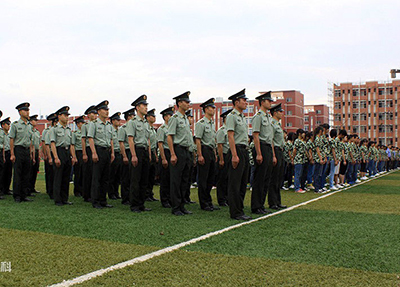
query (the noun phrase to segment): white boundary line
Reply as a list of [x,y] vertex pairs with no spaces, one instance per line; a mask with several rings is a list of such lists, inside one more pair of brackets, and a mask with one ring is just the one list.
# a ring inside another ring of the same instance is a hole
[[370,181],[390,174],[398,170],[391,171],[351,186],[331,192],[313,199],[292,206],[264,216],[227,227],[201,236],[172,246],[161,249],[157,251],[140,256],[127,261],[116,264],[106,268],[97,270],[75,278],[70,280],[64,280],[63,282],[52,285],[49,287],[66,287],[81,283],[103,275],[111,271],[122,269],[129,266],[146,261],[189,245],[223,233],[240,227],[246,225],[272,217],[293,210],[297,208],[322,199],[330,196],[353,187],[361,185]]

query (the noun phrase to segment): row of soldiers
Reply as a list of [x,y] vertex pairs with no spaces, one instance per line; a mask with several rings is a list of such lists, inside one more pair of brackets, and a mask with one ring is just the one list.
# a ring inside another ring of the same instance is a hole
[[[123,113],[126,123],[120,127],[121,116],[119,112],[109,116],[108,100],[90,107],[84,112],[88,120],[82,116],[75,119],[76,130],[72,131],[68,124],[69,106],[64,106],[46,118],[52,124],[42,132],[41,136],[35,127],[37,123],[37,116],[29,116],[30,103],[22,103],[16,107],[20,115],[20,119],[11,124],[11,128],[3,127],[4,138],[9,140],[9,146],[2,145],[2,150],[9,155],[9,162],[14,164],[13,194],[15,202],[32,201],[28,196],[36,191],[34,187],[39,161],[39,153],[44,154],[46,190],[50,198],[59,206],[72,204],[69,200],[69,181],[72,165],[74,172],[74,192],[76,196],[81,196],[95,208],[112,208],[106,198],[115,199],[120,198],[123,204],[129,205],[132,212],[150,211],[145,205],[145,200],[156,200],[152,191],[154,183],[156,165],[160,164],[160,199],[163,207],[171,208],[172,214],[179,216],[193,213],[185,208],[190,201],[191,170],[197,162],[197,173],[198,193],[200,208],[205,211],[212,211],[221,209],[212,202],[211,191],[215,182],[215,175],[218,170],[217,193],[219,206],[229,206],[231,219],[247,220],[252,218],[244,213],[244,198],[249,175],[248,126],[243,112],[247,107],[247,98],[243,90],[229,97],[234,107],[220,115],[224,123],[217,132],[213,120],[216,108],[212,98],[201,104],[205,116],[196,123],[194,137],[190,125],[190,91],[173,98],[177,108],[169,107],[161,112],[164,122],[157,130],[154,128],[155,110],[148,110],[147,95],[142,95],[131,104],[133,107]],[[251,200],[251,209],[253,214],[265,214],[272,212],[264,206],[268,196],[268,208],[278,210],[287,207],[281,204],[280,190],[284,172],[284,134],[280,124],[283,112],[280,104],[272,106],[271,91],[257,97],[261,109],[252,119],[254,146],[252,151],[256,164]],[[119,185],[121,185],[121,197],[119,195]]]

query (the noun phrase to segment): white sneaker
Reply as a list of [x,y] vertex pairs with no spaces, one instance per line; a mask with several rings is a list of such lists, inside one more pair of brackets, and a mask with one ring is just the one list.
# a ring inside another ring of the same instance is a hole
[[344,183],[344,187],[347,187],[351,185],[347,183]]
[[288,188],[284,186],[283,185],[282,189],[287,191],[288,190],[290,189]]
[[325,187],[321,190],[325,191],[329,190]]
[[362,181],[358,179],[354,182],[359,183]]
[[333,186],[329,189],[333,190],[337,190],[339,189],[335,186]]
[[294,185],[293,184],[288,188],[293,189],[294,189]]

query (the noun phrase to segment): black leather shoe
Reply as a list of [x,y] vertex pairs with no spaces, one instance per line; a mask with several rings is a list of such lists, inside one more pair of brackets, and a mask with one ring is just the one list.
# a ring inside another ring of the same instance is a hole
[[108,204],[104,204],[106,205],[103,205],[103,207],[108,208],[113,208],[113,205]]
[[93,205],[93,208],[99,209],[103,209],[104,207],[100,205]]
[[3,193],[6,195],[12,195],[13,194],[11,190],[8,191]]
[[287,208],[287,206],[283,205],[278,205],[278,208],[283,209]]
[[168,203],[163,203],[162,206],[164,208],[171,208],[171,205]]
[[196,202],[191,200],[190,199],[189,204],[195,204]]
[[148,208],[142,208],[141,211],[152,211],[152,209]]
[[121,196],[117,195],[116,197],[117,199],[121,199]]
[[64,205],[73,205],[73,202],[70,202],[66,201],[68,202],[63,202]]
[[150,202],[154,201],[149,197],[145,199],[145,201]]
[[175,211],[171,213],[174,215],[178,216],[182,216],[185,214],[183,212],[179,211]]
[[131,209],[131,211],[137,213],[141,213],[142,211],[142,210],[135,208],[136,209]]
[[220,210],[220,207],[216,206],[212,206],[213,210]]
[[34,190],[33,189],[32,193],[40,193],[40,191]]
[[108,198],[111,200],[117,200],[117,197],[116,196],[112,196]]
[[252,217],[245,215],[240,215],[242,216],[238,216],[232,219],[239,220],[251,220],[252,218]]
[[181,210],[182,213],[186,215],[189,215],[194,213],[188,210],[184,209],[185,210]]
[[73,195],[76,197],[81,197],[83,196],[79,193]]
[[219,204],[220,207],[227,207],[228,205],[226,202],[224,203]]
[[85,198],[84,201],[85,202],[89,202],[92,201],[88,198]]
[[62,206],[65,204],[61,202],[55,202],[55,205],[58,206]]
[[213,211],[214,209],[212,207],[208,206],[204,208],[202,208],[202,210],[207,211]]
[[151,200],[154,201],[159,201],[159,200],[153,197],[151,197]]
[[276,205],[272,205],[274,206],[270,206],[269,208],[275,210],[280,210],[280,208]]
[[29,193],[31,194],[26,195],[30,197],[35,197],[37,195],[35,194]]
[[258,214],[263,215],[269,213],[267,211],[263,210],[260,208],[261,209],[253,210],[252,211],[253,214]]
[[130,205],[130,202],[128,201],[124,202],[122,202],[122,205]]
[[16,198],[14,199],[16,203],[21,203],[22,202],[20,198]]
[[34,200],[29,198],[23,198],[25,199],[21,199],[21,201],[27,202],[31,202]]

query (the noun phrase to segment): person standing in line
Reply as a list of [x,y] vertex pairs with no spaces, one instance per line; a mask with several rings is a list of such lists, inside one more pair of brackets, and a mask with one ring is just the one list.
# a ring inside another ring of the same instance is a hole
[[284,142],[284,133],[280,123],[284,111],[280,103],[278,105],[272,106],[270,110],[272,117],[273,137],[273,141],[274,151],[277,162],[273,167],[271,178],[270,190],[268,192],[268,198],[269,208],[274,210],[278,210],[287,208],[287,206],[281,204],[281,194],[280,192],[282,181],[284,174],[284,156],[283,152]]
[[118,131],[120,127],[120,123],[121,119],[120,117],[121,113],[119,112],[114,113],[109,119],[111,124],[109,128],[111,129],[114,149],[115,159],[111,164],[110,171],[110,184],[108,188],[108,198],[112,200],[122,199],[119,194],[119,187],[121,183],[121,178],[122,158],[121,151],[118,138]]
[[128,136],[126,131],[127,123],[135,117],[135,108],[132,108],[124,112],[123,112],[126,123],[118,129],[118,138],[120,150],[122,156],[121,177],[121,199],[122,197],[121,203],[124,205],[130,205],[129,197],[130,181],[129,168],[131,160],[131,155],[130,151],[129,146]]
[[228,114],[233,110],[231,108],[220,115],[221,119],[222,117],[223,124],[218,130],[216,134],[216,139],[218,154],[218,162],[219,170],[217,184],[217,198],[219,206],[228,206],[228,167],[229,163],[227,160],[227,156],[229,148],[229,144],[226,126],[226,118]]
[[100,103],[96,106],[98,117],[95,121],[90,124],[87,132],[93,163],[93,171],[91,189],[91,201],[93,208],[99,209],[106,208],[112,208],[113,206],[107,203],[107,189],[109,186],[110,166],[115,157],[113,143],[111,125],[107,120],[109,113],[108,102],[107,100]]
[[164,122],[157,130],[157,137],[158,147],[160,154],[159,162],[160,166],[160,198],[162,207],[167,208],[171,208],[170,183],[170,158],[171,156],[167,141],[168,125],[169,120],[174,113],[174,107],[170,107],[160,112],[161,116],[162,115]]
[[[191,193],[192,182],[193,184],[195,181],[198,187],[197,176],[197,147],[195,143],[195,138],[193,135],[191,142],[190,141],[189,151],[191,158],[190,164],[189,167],[189,183],[186,189],[185,198],[185,204],[192,204],[196,201],[192,201],[190,197]],[[191,128],[194,123],[194,119],[193,117],[192,110],[187,110],[185,114],[189,122],[189,125]]]
[[36,129],[37,123],[37,116],[39,115],[33,115],[32,117],[31,115],[29,120],[32,126],[32,141],[33,147],[35,150],[35,156],[34,160],[31,161],[31,167],[29,173],[30,173],[29,178],[29,187],[28,196],[31,196],[36,193],[41,193],[35,189],[36,185],[37,175],[39,170],[40,160],[39,154],[40,142],[40,132]]
[[3,169],[0,175],[0,187],[3,195],[12,195],[10,188],[11,181],[12,177],[12,170],[13,166],[10,157],[10,141],[9,134],[10,126],[11,122],[9,117],[0,122],[1,127],[0,134],[3,140],[3,149],[1,155],[0,155],[3,159]]
[[303,172],[303,166],[305,162],[306,158],[306,143],[304,142],[305,138],[305,131],[302,129],[298,129],[296,132],[297,137],[294,142],[293,152],[294,166],[294,188],[296,193],[305,193],[306,191],[300,188],[301,181],[301,177]]
[[273,166],[277,163],[273,146],[273,129],[271,123],[272,119],[268,112],[270,110],[273,100],[271,96],[271,92],[267,92],[255,98],[259,101],[260,109],[257,114],[253,116],[252,120],[253,136],[254,148],[252,153],[255,160],[254,180],[251,197],[251,205],[252,213],[257,214],[266,214],[270,212],[265,209],[264,203],[265,203],[267,194],[269,190],[272,170]]
[[229,97],[233,104],[234,108],[227,116],[226,123],[229,145],[230,148],[227,155],[228,173],[228,199],[230,214],[230,218],[237,220],[251,220],[250,216],[245,215],[243,202],[245,196],[248,179],[249,169],[249,155],[247,150],[248,140],[248,127],[243,112],[247,107],[247,98],[245,94],[245,88],[243,90]]
[[84,115],[74,119],[75,124],[77,128],[72,134],[71,147],[71,153],[75,163],[73,168],[74,174],[74,195],[77,197],[81,197],[83,194],[83,187],[82,168],[83,164],[82,149],[82,127],[85,122]]
[[185,196],[189,187],[190,189],[190,164],[193,159],[190,150],[190,146],[193,145],[192,134],[189,121],[186,114],[190,106],[189,91],[173,98],[176,102],[178,109],[176,113],[169,119],[168,126],[168,133],[167,140],[169,149],[171,154],[170,165],[171,200],[172,212],[173,215],[180,216],[191,214],[193,213],[185,208]]
[[195,134],[197,151],[198,165],[198,192],[200,207],[202,210],[209,211],[219,210],[220,208],[213,205],[211,195],[211,190],[213,186],[216,169],[215,170],[216,154],[215,152],[216,144],[215,136],[216,134],[214,121],[212,120],[215,114],[215,109],[214,98],[211,98],[200,105],[200,106],[205,114],[203,118],[198,121],[195,126]]
[[149,163],[151,158],[150,139],[149,141],[150,131],[145,118],[147,111],[148,104],[146,95],[142,95],[134,101],[131,105],[135,107],[136,111],[136,116],[128,122],[126,130],[131,154],[130,175],[130,208],[132,212],[139,213],[145,211],[151,211],[151,209],[145,207],[146,191],[148,184]]
[[87,135],[89,128],[93,125],[97,118],[97,113],[96,106],[92,105],[83,113],[88,116],[88,121],[83,124],[81,129],[82,137],[82,158],[83,162],[82,169],[82,180],[83,194],[83,198],[85,202],[91,202],[92,177],[93,173],[93,169],[92,152],[89,143],[89,139]]
[[34,200],[27,198],[29,186],[29,173],[31,160],[34,160],[34,148],[32,142],[32,126],[29,121],[29,111],[30,103],[22,103],[16,107],[20,115],[20,119],[12,124],[9,135],[10,139],[10,161],[14,164],[13,187],[13,195],[15,202],[19,203],[22,202],[30,202]]
[[47,195],[48,193],[49,198],[53,200],[54,198],[53,194],[54,180],[53,155],[52,157],[52,155],[50,145],[51,144],[50,137],[50,131],[55,127],[58,122],[58,117],[54,112],[47,117],[47,120],[51,122],[51,126],[46,128],[42,133],[42,149],[45,160],[45,171],[46,191]]
[[69,193],[69,180],[72,166],[75,162],[71,158],[70,148],[71,150],[72,131],[68,126],[69,106],[64,106],[56,112],[58,119],[58,123],[49,133],[52,154],[53,154],[54,182],[53,193],[56,206],[71,205],[73,203],[68,201]]
[[151,153],[151,157],[149,165],[149,171],[148,184],[146,190],[146,201],[159,201],[154,196],[153,188],[155,183],[156,171],[156,167],[158,162],[157,149],[157,133],[154,127],[154,124],[156,120],[155,111],[155,109],[152,109],[148,111],[146,115],[146,119],[149,131],[149,136]]

